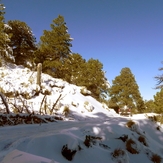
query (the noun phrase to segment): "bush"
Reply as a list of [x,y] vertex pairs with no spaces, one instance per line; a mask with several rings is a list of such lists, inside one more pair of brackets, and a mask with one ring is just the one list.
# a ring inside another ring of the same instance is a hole
[[161,113],[161,115],[147,116],[148,118],[149,119],[154,122],[161,122],[159,123],[163,124],[163,115]]
[[120,157],[118,156],[123,156],[125,154],[124,150],[123,150],[119,148],[117,149],[116,149],[112,152],[112,156],[115,158]]
[[100,140],[101,142],[102,138],[101,137],[97,137],[88,135],[86,135],[84,142],[85,146],[89,147],[87,148],[92,147],[92,143],[94,146],[96,144],[96,140]]
[[69,116],[68,115],[70,112],[69,106],[64,106],[63,112],[65,116]]
[[62,154],[67,160],[72,161],[73,158],[77,151],[76,150],[72,150],[68,148],[67,144],[63,146],[62,149],[61,154],[62,152]]
[[131,120],[129,120],[126,124],[127,127],[130,128],[135,124],[135,122]]
[[126,146],[127,151],[128,151],[132,154],[138,154],[139,152],[132,146],[137,144],[131,139],[129,139],[128,141],[127,139]]
[[146,146],[148,146],[146,142],[146,140],[144,136],[139,136],[138,140],[140,140],[138,141],[142,143]]
[[91,91],[87,90],[87,88],[86,87],[82,87],[80,91],[80,93],[84,95],[85,96],[91,95]]
[[151,161],[155,163],[161,163],[161,159],[162,160],[160,156],[156,154],[153,154],[151,158]]

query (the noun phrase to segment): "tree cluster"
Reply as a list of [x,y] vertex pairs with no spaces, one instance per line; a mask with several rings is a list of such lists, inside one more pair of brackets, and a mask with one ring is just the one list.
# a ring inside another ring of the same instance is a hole
[[[159,75],[154,78],[158,81],[157,82],[156,89],[160,89],[159,90],[154,96],[154,100],[150,100],[145,102],[146,108],[146,112],[152,112],[156,113],[161,114],[163,113],[163,83],[162,85],[163,81],[163,74],[161,75]],[[163,68],[159,68],[159,71],[162,71],[163,69]]]
[[[88,90],[92,91],[92,95],[97,99],[99,99],[102,92],[107,92],[108,88],[107,81],[105,77],[105,73],[103,71],[103,66],[101,62],[92,58],[87,61],[83,59],[81,55],[77,53],[72,53],[70,48],[72,47],[72,40],[73,40],[68,32],[68,28],[65,21],[63,16],[59,15],[56,19],[53,20],[51,25],[51,30],[44,30],[42,35],[38,44],[36,44],[36,39],[30,27],[24,22],[17,20],[11,20],[7,22],[8,28],[4,28],[5,24],[4,19],[4,12],[2,12],[4,9],[3,5],[1,5],[2,8],[0,14],[0,48],[1,52],[6,53],[6,47],[10,47],[10,55],[14,62],[18,65],[22,65],[26,67],[31,67],[31,68],[35,67],[38,63],[42,63],[42,71],[56,78],[61,78],[65,80],[70,83],[75,84],[79,86],[86,86]],[[8,58],[6,57],[1,53],[1,63],[2,59],[8,62]]]

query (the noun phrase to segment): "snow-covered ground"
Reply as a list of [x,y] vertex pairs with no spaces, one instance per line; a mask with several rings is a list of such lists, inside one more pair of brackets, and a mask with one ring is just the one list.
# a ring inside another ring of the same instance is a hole
[[[0,88],[2,93],[11,97],[6,99],[9,105],[10,110],[14,111],[14,104],[21,109],[23,109],[23,103],[27,105],[29,110],[39,112],[42,102],[42,106],[46,107],[48,114],[60,95],[61,97],[54,110],[53,114],[61,116],[64,120],[51,123],[29,124],[22,124],[14,126],[0,126],[0,163],[66,163],[70,162],[62,154],[65,150],[65,146],[72,151],[75,151],[71,162],[76,163],[146,163],[152,163],[151,159],[153,155],[162,157],[162,163],[163,163],[163,126],[160,125],[160,130],[157,130],[159,124],[157,124],[149,120],[145,114],[133,115],[133,117],[122,117],[115,113],[114,110],[110,109],[105,105],[100,103],[90,96],[85,96],[79,92],[82,88],[68,83],[59,79],[52,78],[48,75],[42,74],[42,93],[36,96],[36,92],[40,89],[38,85],[36,85],[36,73],[20,66],[10,65],[6,67],[0,67]],[[132,154],[127,149],[128,140],[132,139],[135,143],[131,144],[131,148],[135,150],[137,154]],[[136,123],[130,128],[125,124],[131,120]],[[66,117],[64,111],[65,107],[68,107],[70,111]],[[0,106],[2,112],[4,107],[2,103]],[[43,108],[41,109],[42,114],[46,114]],[[47,93],[46,100],[46,104],[43,99]],[[127,137],[126,141],[122,141],[124,137]]]

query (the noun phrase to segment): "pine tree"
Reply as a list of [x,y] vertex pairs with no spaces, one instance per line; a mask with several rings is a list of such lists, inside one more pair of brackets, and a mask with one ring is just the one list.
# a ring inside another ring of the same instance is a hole
[[4,10],[5,8],[3,4],[0,4],[0,46],[1,52],[5,47],[5,40],[6,42],[5,38],[4,25],[4,12],[5,14]]
[[139,91],[139,88],[135,80],[135,78],[130,69],[126,67],[121,70],[120,75],[115,78],[112,82],[112,86],[109,90],[109,92],[112,102],[118,104],[119,106],[120,107],[124,107],[122,106],[126,105],[130,107],[134,110],[135,109],[139,112],[143,112],[145,108],[143,99],[142,98]]
[[4,14],[5,14],[4,10],[5,8],[3,4],[0,4],[0,53],[1,63],[2,61],[4,65],[5,63],[5,61],[12,61],[10,60],[14,61],[14,58],[12,54],[12,50],[10,46],[8,45],[10,41],[10,34],[9,36],[6,32],[7,29],[11,29],[11,27],[6,24],[5,25],[4,18]]
[[149,101],[145,101],[145,112],[148,113],[155,112],[155,107],[154,100],[147,100]]
[[11,41],[9,44],[13,49],[13,56],[14,54],[16,64],[22,64],[26,66],[27,66],[27,62],[28,62],[32,63],[33,57],[33,52],[37,49],[36,46],[36,39],[33,34],[31,28],[24,22],[22,22],[18,20],[10,21],[12,20],[8,21],[8,25],[12,28],[10,29],[8,29],[7,32],[8,34],[12,34]]
[[65,58],[61,69],[60,69],[62,73],[62,79],[63,79],[69,82],[70,83],[77,85],[78,85],[83,77],[82,72],[83,71],[85,71],[86,67],[85,69],[86,60],[82,58],[83,57],[79,54],[77,53],[74,53],[70,54],[68,58]]
[[[160,89],[163,88],[163,83],[162,85],[163,81],[163,73],[162,75],[156,76],[155,79],[157,80],[157,84],[156,89]],[[163,69],[163,67],[159,68],[159,71],[162,71]],[[162,63],[163,63],[163,62],[162,61]]]
[[92,58],[87,61],[84,59],[83,59],[81,55],[77,53],[72,53],[74,54],[69,55],[69,57],[64,59],[63,63],[64,63],[60,69],[63,76],[62,77],[62,78],[70,83],[74,84],[78,86],[85,86],[89,90],[92,92],[92,96],[99,100],[103,92],[107,92],[108,91],[108,87],[107,80],[105,77],[105,73],[103,71],[103,67],[102,63],[98,60],[92,59]]
[[107,94],[108,90],[108,87],[107,80],[105,76],[105,74],[103,70],[103,65],[97,58],[97,60],[92,58],[87,61],[85,70],[83,72],[83,80],[81,80],[85,83],[85,87],[86,86],[88,90],[90,90],[95,98],[98,99],[100,98],[100,95],[104,95],[101,93],[106,92]]
[[43,65],[43,70],[44,72],[47,71],[52,74],[50,75],[55,75],[60,72],[58,71],[57,73],[57,71],[62,65],[62,63],[63,59],[68,57],[71,52],[70,47],[73,45],[71,44],[72,38],[70,38],[70,34],[68,34],[68,29],[64,20],[64,17],[60,15],[57,18],[53,20],[53,24],[51,24],[51,29],[50,31],[46,30],[44,30],[43,35],[40,39],[41,40],[40,43],[39,51],[41,52],[41,57],[38,52],[37,54],[36,52],[36,60],[39,60],[40,57],[44,58]]
[[154,100],[155,108],[154,112],[158,113],[160,113],[158,114],[163,113],[163,88],[158,92],[157,91],[156,95],[154,95]]

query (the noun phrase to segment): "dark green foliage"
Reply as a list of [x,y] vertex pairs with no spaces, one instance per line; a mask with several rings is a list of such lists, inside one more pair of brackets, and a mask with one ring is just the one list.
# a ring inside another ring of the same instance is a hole
[[91,59],[93,58],[89,59],[87,63],[86,64],[86,69],[82,72],[84,73],[83,76],[83,81],[84,81],[86,85],[85,85],[89,91],[90,90],[93,94],[93,95],[95,98],[99,98],[99,96],[103,91],[105,92],[106,90],[106,93],[108,88],[107,85],[107,81],[105,77],[105,74],[103,70],[103,65],[99,60]]
[[64,65],[63,63],[61,71],[64,72],[61,74],[63,74],[62,78],[70,83],[78,85],[78,84],[81,85],[80,82],[83,77],[82,71],[85,71],[86,67],[86,63],[85,59],[83,59],[81,55],[77,53],[73,53],[69,55],[69,57],[64,59]]
[[44,30],[43,35],[40,39],[41,40],[40,42],[38,51],[35,54],[35,62],[39,62],[43,63],[43,71],[53,76],[54,77],[58,77],[58,78],[62,77],[62,75],[60,71],[62,70],[62,66],[65,58],[69,57],[69,55],[71,52],[70,47],[73,45],[69,42],[73,41],[68,33],[68,29],[64,20],[64,17],[59,15],[58,18],[57,18],[53,20],[53,24],[51,24],[51,29],[50,31],[46,30]]
[[88,90],[92,91],[92,96],[93,96],[97,99],[99,99],[101,92],[107,92],[108,88],[107,81],[105,77],[105,75],[102,69],[103,69],[103,65],[97,60],[91,59],[86,62],[82,57],[80,54],[73,53],[72,54],[70,49],[72,40],[69,35],[67,31],[66,23],[64,21],[64,17],[59,15],[58,18],[57,18],[53,20],[53,24],[51,24],[51,29],[50,31],[44,30],[43,36],[41,36],[41,40],[38,47],[38,50],[34,52],[35,58],[35,63],[42,63],[43,67],[42,71],[56,78],[61,78],[65,80],[70,83],[75,84],[79,86],[86,86]]
[[26,66],[27,65],[27,61],[32,62],[34,55],[33,57],[33,52],[37,49],[35,44],[36,40],[32,32],[30,27],[24,22],[22,22],[18,20],[13,20],[15,21],[8,21],[8,25],[12,28],[10,29],[8,29],[7,32],[8,33],[12,34],[11,41],[9,44],[13,49],[13,56],[14,54],[16,64],[22,64]]
[[115,99],[109,99],[109,101],[107,103],[108,107],[114,109],[116,113],[119,113],[119,107],[117,103],[115,103],[117,102],[113,100]]
[[65,75],[64,74],[64,79],[69,82],[73,84],[75,84],[79,86],[84,86],[89,90],[92,92],[92,96],[98,99],[100,98],[100,94],[104,91],[106,91],[107,93],[108,88],[107,81],[105,77],[105,75],[102,69],[103,69],[103,67],[102,63],[98,60],[92,59],[92,58],[87,61],[87,62],[78,54],[71,54],[70,57],[65,60],[62,71]]
[[9,45],[10,39],[10,34],[9,36],[6,32],[6,30],[10,28],[10,27],[5,24],[4,19],[4,14],[5,14],[4,10],[5,8],[3,4],[0,4],[0,57],[2,65],[2,66],[4,65],[6,61],[14,61],[14,59],[12,55],[12,50]]
[[[68,56],[69,57],[64,58],[61,60],[56,60],[46,61],[42,62],[44,63],[43,67],[46,69],[46,73],[47,72],[54,77],[61,78],[72,84],[74,84],[78,86],[86,86],[86,88],[92,92],[92,96],[96,98],[97,99],[101,98],[100,97],[101,92],[106,91],[107,93],[108,88],[107,81],[105,77],[105,75],[102,69],[103,67],[102,63],[98,60],[91,59],[86,62],[86,60],[82,58],[83,57],[79,54],[77,53],[73,53]],[[50,70],[53,69],[54,71]]]
[[145,101],[145,111],[146,113],[155,112],[155,105],[153,100],[147,100],[149,101]]
[[111,96],[112,103],[114,103],[118,104],[119,107],[123,107],[125,105],[130,106],[128,107],[132,108],[132,112],[133,112],[135,108],[138,112],[143,112],[145,108],[144,103],[139,91],[139,88],[135,80],[135,78],[130,69],[126,67],[121,70],[120,75],[115,78],[112,82],[112,86],[109,90],[110,98]]
[[154,94],[154,100],[155,108],[154,112],[157,113],[163,113],[163,88],[159,91],[161,92],[157,92],[155,96]]
[[4,25],[4,8],[3,4],[0,4],[0,50],[3,50],[5,46],[5,38]]

